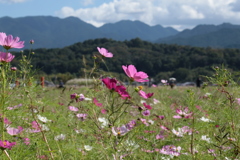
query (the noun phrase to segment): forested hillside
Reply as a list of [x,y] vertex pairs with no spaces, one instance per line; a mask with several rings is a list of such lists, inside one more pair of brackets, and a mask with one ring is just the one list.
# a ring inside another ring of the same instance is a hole
[[[61,73],[67,75],[71,75],[71,77],[85,77],[84,73],[89,72],[93,66],[93,55],[100,55],[98,52],[97,47],[104,47],[114,54],[114,58],[105,58],[105,60],[107,67],[99,60],[100,68],[106,72],[108,66],[109,71],[116,73],[120,73],[122,75],[114,74],[117,75],[124,80],[125,76],[120,76],[124,75],[121,66],[131,64],[135,65],[138,70],[146,72],[152,78],[157,82],[161,79],[167,79],[170,77],[177,77],[178,82],[191,81],[195,81],[196,77],[200,75],[212,75],[213,71],[211,67],[224,65],[235,72],[240,70],[240,49],[221,49],[203,48],[186,46],[159,44],[155,44],[145,41],[143,41],[137,38],[129,41],[117,41],[103,38],[105,39],[99,39],[84,41],[83,43],[79,43],[60,49],[37,49],[33,50],[32,60],[33,68],[41,70],[41,74],[46,73],[44,74],[52,75]],[[17,66],[19,57],[22,54],[16,53],[16,57],[13,64]],[[28,54],[30,50],[25,50],[24,54]]]

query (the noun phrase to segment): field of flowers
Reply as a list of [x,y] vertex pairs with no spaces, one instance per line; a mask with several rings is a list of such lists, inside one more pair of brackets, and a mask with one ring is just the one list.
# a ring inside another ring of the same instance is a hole
[[[169,87],[166,80],[161,81],[166,85],[160,86],[152,85],[151,87],[141,86],[125,86],[118,80],[107,73],[97,75],[99,63],[105,63],[104,58],[114,58],[114,53],[110,53],[104,48],[97,48],[99,55],[93,55],[94,65],[91,73],[86,77],[94,79],[94,85],[59,88],[49,87],[44,87],[34,84],[34,73],[31,68],[31,52],[27,55],[22,55],[21,65],[17,68],[10,65],[15,56],[10,53],[10,48],[22,48],[25,44],[18,37],[14,38],[10,35],[0,32],[0,44],[6,50],[0,53],[0,124],[0,159],[7,160],[60,159],[68,160],[91,159],[102,159],[119,160],[123,159],[166,160],[170,159],[187,160],[231,160],[239,159],[240,146],[239,141],[239,117],[240,99],[239,86],[232,80],[230,72],[224,68],[214,67],[216,73],[211,77],[207,77],[209,83],[218,84],[212,87],[206,85],[201,88],[189,87]],[[122,65],[123,71],[131,82],[148,82],[148,74],[137,70],[133,64]],[[19,80],[13,88],[10,84]],[[34,44],[33,39],[29,43]]]

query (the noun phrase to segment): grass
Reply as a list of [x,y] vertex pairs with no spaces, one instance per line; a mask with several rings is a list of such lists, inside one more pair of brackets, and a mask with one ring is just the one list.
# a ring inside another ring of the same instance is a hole
[[[104,109],[109,110],[112,102],[111,93],[105,86],[101,85],[94,88],[82,87],[60,89],[56,88],[45,88],[30,86],[23,88],[16,88],[10,91],[12,96],[8,106],[15,106],[22,103],[22,106],[16,109],[6,111],[6,117],[12,122],[10,126],[16,128],[21,125],[25,130],[16,136],[5,134],[7,140],[18,143],[7,152],[12,159],[52,159],[92,159],[119,159],[122,155],[127,159],[153,159],[168,158],[172,157],[158,152],[164,146],[168,145],[181,146],[180,154],[176,159],[222,159],[226,157],[230,158],[234,156],[238,157],[238,141],[239,125],[238,114],[239,105],[235,102],[231,107],[225,93],[219,92],[217,87],[209,87],[202,89],[191,87],[180,87],[172,89],[166,86],[155,88],[144,88],[143,90],[147,92],[153,92],[154,96],[146,100],[142,98],[130,86],[128,89],[129,93],[133,93],[131,100],[127,101],[117,97],[114,98],[114,107],[121,107],[126,108],[121,117],[116,120],[113,124],[104,125],[97,119],[100,117],[108,118],[110,111],[105,114],[101,114],[101,108],[97,106],[90,100],[85,100],[80,102],[70,99],[70,95],[74,93],[83,93],[85,97],[93,99],[95,96],[99,102],[103,104]],[[132,120],[136,120],[136,124],[131,130],[124,135],[120,136],[114,136],[112,132],[112,127],[118,127]],[[173,116],[177,115],[176,109],[182,107],[189,107],[189,112],[193,112],[194,117],[188,118],[174,119]],[[31,125],[33,121],[46,125],[50,130],[34,133],[30,133]],[[153,107],[150,116],[143,116],[139,110],[139,106],[143,108],[142,99]],[[188,126],[191,131],[179,137],[171,131],[185,126]],[[225,88],[238,97],[237,87],[229,87]],[[76,117],[76,113],[84,113],[88,115],[84,121]],[[37,114],[50,120],[45,123],[38,119]],[[76,112],[70,111],[67,106],[74,106],[80,109]],[[30,144],[26,145],[22,140],[26,137],[30,139]],[[203,134],[210,138],[210,142],[202,140]],[[161,134],[165,138],[160,139],[156,139],[157,134]],[[199,120],[204,117],[210,120],[210,122],[206,122]],[[113,119],[119,116],[120,111],[113,115]],[[159,100],[159,103],[154,104],[153,98]],[[166,126],[169,130],[163,130],[160,126]],[[64,135],[63,138],[56,139],[55,136]],[[140,119],[147,119],[145,125]],[[164,120],[157,117],[161,115],[164,116]],[[8,159],[2,152],[3,159]],[[214,153],[209,152],[210,149],[214,150]],[[212,94],[205,97],[206,93]],[[200,110],[195,107],[200,106]],[[235,141],[229,140],[231,137]],[[91,146],[91,150],[86,147]],[[193,149],[197,151],[193,153]]]

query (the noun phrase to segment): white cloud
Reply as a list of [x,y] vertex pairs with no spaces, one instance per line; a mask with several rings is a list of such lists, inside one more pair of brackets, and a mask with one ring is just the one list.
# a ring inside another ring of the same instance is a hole
[[[240,7],[236,7],[237,5],[239,6],[240,0],[178,0],[114,0],[113,1],[106,3],[101,4],[100,6],[89,8],[82,8],[74,10],[73,8],[69,7],[64,7],[59,11],[55,12],[57,16],[62,17],[74,16],[78,17],[84,21],[92,24],[96,26],[100,26],[106,23],[113,23],[122,20],[126,19],[133,20],[139,20],[146,23],[150,25],[154,25],[158,24],[166,26],[178,26],[178,28],[182,28],[185,26],[195,26],[199,24],[219,24],[225,22],[230,22],[235,24],[239,24],[240,20],[240,12],[236,12],[236,9],[240,11]],[[88,0],[87,2],[93,2]]]
[[86,6],[94,4],[93,0],[85,0],[81,3],[85,6]]
[[20,3],[28,1],[29,0],[0,0],[0,3]]
[[182,18],[197,19],[203,19],[205,16],[201,13],[196,10],[190,6],[186,5],[182,5],[181,8],[183,12],[184,17],[179,17]]

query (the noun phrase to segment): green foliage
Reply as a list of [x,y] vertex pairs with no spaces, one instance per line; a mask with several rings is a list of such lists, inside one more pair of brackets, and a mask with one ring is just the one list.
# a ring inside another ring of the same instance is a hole
[[[121,65],[126,65],[133,64],[140,70],[148,73],[149,76],[156,79],[167,79],[172,76],[176,78],[178,82],[190,81],[194,81],[199,75],[208,76],[213,73],[212,66],[220,66],[223,64],[229,68],[231,68],[234,73],[240,70],[240,66],[238,62],[240,61],[240,49],[223,49],[201,48],[194,47],[173,45],[159,44],[155,44],[143,41],[138,38],[122,42],[104,38],[105,39],[99,39],[84,41],[83,43],[79,43],[60,49],[34,49],[35,54],[32,59],[32,64],[35,69],[40,70],[49,75],[59,74],[57,73],[66,74],[70,73],[75,77],[84,77],[86,71],[89,72],[93,66],[93,55],[99,56],[97,49],[97,47],[104,47],[114,54],[114,56],[111,60],[107,59],[105,60],[108,67],[108,70],[104,64],[100,63],[100,69],[104,71],[110,71],[116,74],[122,73],[122,69]],[[14,60],[13,65],[19,65],[19,54],[16,54],[17,58]],[[159,73],[171,73],[169,76],[159,77]],[[30,50],[25,50],[23,54],[27,54]],[[83,62],[83,57],[84,55],[85,62]]]

